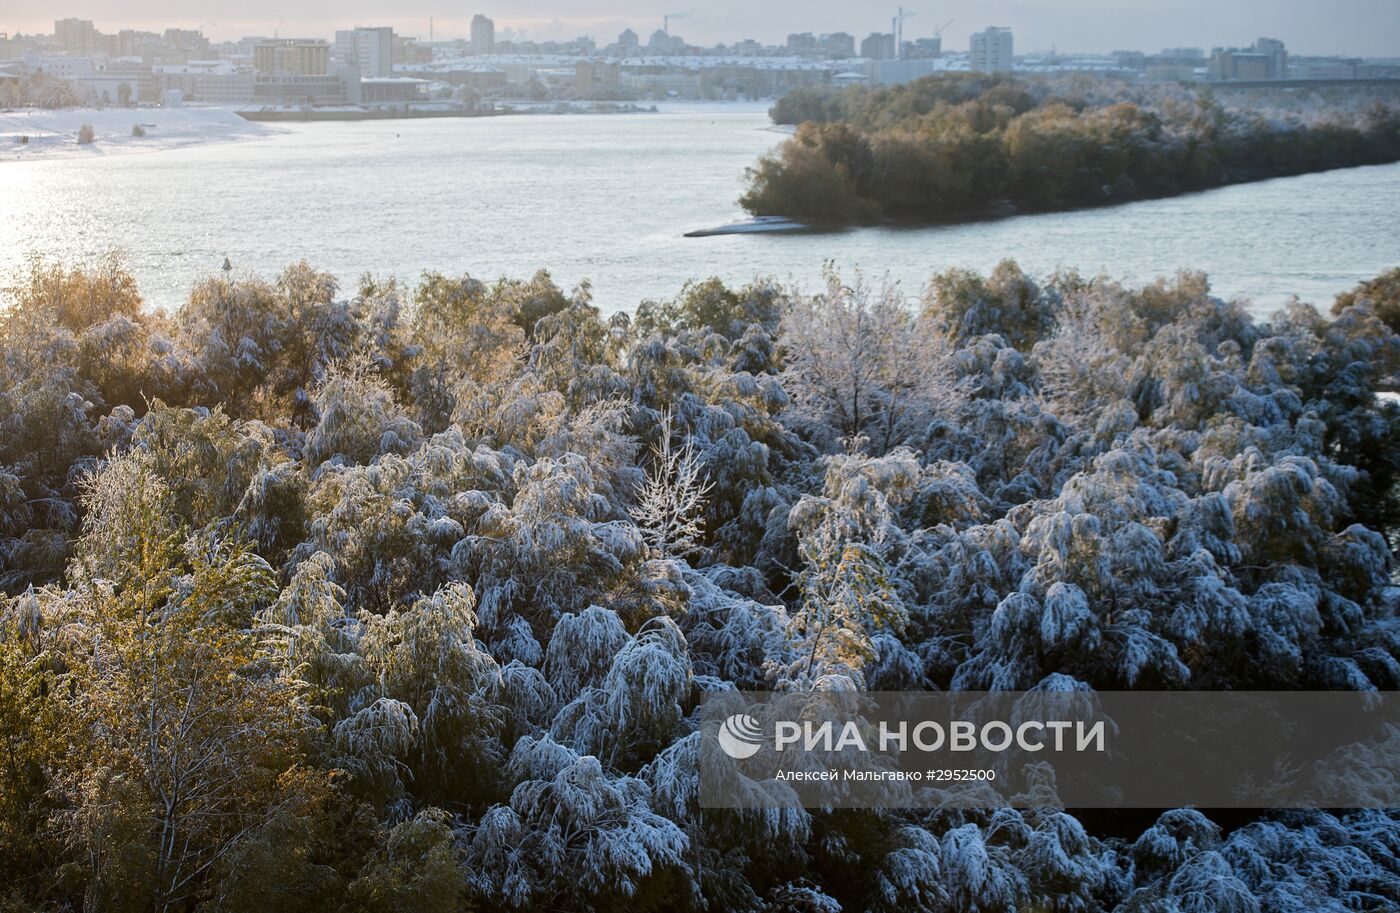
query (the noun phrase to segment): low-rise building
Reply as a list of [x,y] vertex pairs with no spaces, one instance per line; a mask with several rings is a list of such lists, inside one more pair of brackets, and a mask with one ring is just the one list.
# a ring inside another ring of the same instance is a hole
[[340,105],[359,103],[359,79],[354,80],[352,92],[350,83],[343,74],[304,75],[291,73],[257,73],[254,78],[253,93],[253,103],[260,105]]
[[366,105],[404,104],[429,100],[429,80],[407,77],[377,77],[360,80],[360,103]]
[[1360,58],[1320,57],[1291,57],[1288,62],[1288,79],[1346,79],[1357,78],[1361,70],[1362,62]]
[[25,69],[31,73],[41,73],[54,78],[69,80],[93,76],[97,71],[97,66],[93,58],[74,56],[51,56],[43,55],[31,49],[24,54],[23,61]]
[[135,104],[141,99],[143,76],[127,73],[98,71],[90,75],[73,79],[75,91],[79,98],[103,106],[117,105],[124,106]]
[[184,100],[214,105],[244,105],[254,101],[254,75],[251,71],[241,70],[229,61],[194,61],[188,64],[160,65],[151,68],[161,96],[170,91],[179,91]]
[[870,82],[881,85],[894,85],[906,83],[942,71],[945,67],[942,61],[936,58],[915,58],[899,60],[881,60],[869,62]]

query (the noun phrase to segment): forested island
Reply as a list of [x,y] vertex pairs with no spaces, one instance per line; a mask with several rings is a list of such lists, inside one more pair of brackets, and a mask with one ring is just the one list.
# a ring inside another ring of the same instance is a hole
[[[1058,809],[738,812],[697,805],[698,699],[724,689],[1398,689],[1400,629],[1393,551],[1400,526],[1400,409],[1375,393],[1400,367],[1397,272],[1339,298],[1331,316],[1298,302],[1261,322],[1191,272],[1138,287],[1070,274],[1030,277],[1008,260],[989,274],[937,274],[919,302],[832,275],[816,290],[697,281],[672,299],[611,317],[541,273],[525,282],[427,274],[416,288],[367,276],[350,291],[304,263],[269,281],[236,274],[204,281],[173,314],[150,310],[119,263],[72,269],[38,261],[5,292],[0,327],[0,911],[307,911],[604,910],[1237,913],[1388,910],[1400,907],[1400,811],[1285,811],[1224,823],[1194,809],[1087,817]],[[1079,119],[1027,109],[1067,126],[1142,123],[1117,107]],[[1002,118],[986,98],[946,109]],[[967,130],[966,154],[1003,133]],[[863,135],[834,124],[803,136]]]
[[800,89],[782,98],[770,112],[776,124],[796,125],[796,133],[748,172],[749,185],[740,202],[751,214],[783,216],[816,224],[859,224],[886,221],[927,224],[1025,212],[1064,210],[1166,196],[1255,180],[1400,160],[1400,108],[1393,98],[1348,104],[1332,100],[1277,107],[1226,106],[1206,90],[1183,86],[1144,87],[1087,79],[1026,79],[1006,75],[938,75],[890,88]]

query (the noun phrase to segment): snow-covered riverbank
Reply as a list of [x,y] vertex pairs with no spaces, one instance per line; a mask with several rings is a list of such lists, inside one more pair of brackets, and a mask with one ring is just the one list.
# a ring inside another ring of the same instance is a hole
[[[124,108],[51,110],[23,109],[0,112],[0,162],[43,158],[92,156],[167,149],[199,144],[257,137],[278,132],[278,128],[244,120],[230,108]],[[92,144],[78,144],[78,132],[85,123],[92,125],[94,137]]]

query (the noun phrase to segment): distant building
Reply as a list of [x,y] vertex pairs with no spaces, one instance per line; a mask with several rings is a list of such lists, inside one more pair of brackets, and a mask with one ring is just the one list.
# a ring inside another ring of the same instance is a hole
[[848,33],[842,32],[837,32],[826,35],[821,38],[821,49],[834,58],[842,59],[854,57],[856,53],[856,46],[854,37]]
[[1013,38],[1010,28],[990,27],[981,32],[971,35],[969,68],[973,71],[987,73],[1010,72],[1014,69]]
[[108,73],[104,71],[97,71],[91,75],[72,80],[75,91],[81,98],[86,98],[102,106],[113,105],[129,106],[140,99],[142,78],[140,74],[122,73]]
[[391,27],[358,27],[351,30],[336,31],[335,50],[337,58],[346,63],[355,64],[364,78],[382,78],[391,76],[394,53],[394,35]]
[[165,97],[169,91],[179,92],[183,100],[223,105],[239,105],[251,103],[254,95],[254,75],[250,72],[238,70],[230,61],[219,60],[153,66],[152,71],[159,97]]
[[73,79],[91,76],[97,69],[92,57],[61,56],[47,56],[34,49],[26,50],[23,60],[26,70],[31,73],[41,73],[59,79]]
[[640,49],[640,41],[639,37],[632,29],[628,28],[618,35],[617,46],[622,57],[636,56]]
[[1206,61],[1204,52],[1201,48],[1174,47],[1163,49],[1159,54],[1147,56],[1144,61],[1144,78],[1150,81],[1193,81],[1204,76]]
[[606,96],[616,92],[620,84],[620,68],[617,63],[601,60],[581,60],[575,66],[575,91],[581,97]]
[[1270,78],[1285,78],[1287,74],[1287,52],[1284,44],[1281,40],[1263,37],[1256,39],[1254,46],[1255,50],[1268,58],[1268,67]]
[[116,34],[114,44],[115,56],[124,57],[139,57],[145,59],[151,58],[160,51],[162,43],[161,36],[155,33],[130,29],[122,29]]
[[1213,51],[1209,66],[1209,77],[1212,81],[1263,80],[1269,78],[1268,56],[1247,50],[1219,48]]
[[428,100],[428,88],[430,84],[428,80],[404,77],[384,77],[360,80],[360,103],[368,105],[403,104]]
[[476,14],[473,18],[471,24],[471,45],[472,53],[476,55],[491,55],[495,49],[495,33],[494,20],[482,14]]
[[193,58],[207,58],[211,56],[210,41],[198,30],[170,28],[165,30],[163,38],[165,45],[170,49]]
[[254,69],[259,73],[275,73],[299,76],[325,76],[328,71],[330,47],[323,39],[273,39],[261,42],[254,47]]
[[658,28],[650,37],[648,44],[649,53],[659,55],[678,55],[684,53],[686,47],[684,39],[679,36],[672,35]]
[[396,34],[392,36],[391,65],[403,64],[407,65],[428,64],[433,60],[432,49],[426,45],[420,44],[415,38],[408,38]]
[[787,35],[786,45],[787,49],[793,51],[811,51],[817,49],[817,40],[813,34],[809,33],[796,33]]
[[923,58],[898,59],[877,61],[870,65],[872,83],[882,85],[896,85],[906,83],[932,74],[939,71],[939,61],[933,57]]
[[92,21],[73,18],[54,21],[54,39],[69,54],[87,54],[96,51],[98,47],[98,34]]
[[1208,67],[1208,76],[1213,81],[1256,80],[1281,79],[1287,76],[1287,52],[1281,40],[1260,37],[1250,48],[1217,48],[1213,50]]
[[67,81],[72,87],[79,99],[105,105],[117,104],[126,105],[140,100],[142,80],[148,76],[142,68],[131,68],[118,64],[108,71],[105,60],[84,56],[47,56],[30,47],[23,55],[23,67],[30,74],[42,73],[46,76]]
[[1147,56],[1145,52],[1132,50],[1117,50],[1112,54],[1119,68],[1130,70],[1145,70],[1147,63]]
[[1289,57],[1287,75],[1294,79],[1346,79],[1357,78],[1361,71],[1362,61],[1358,58],[1312,57]]
[[254,104],[269,105],[338,105],[359,103],[359,80],[349,80],[344,73],[327,73],[316,75],[259,72],[255,75],[253,98]]
[[906,42],[906,56],[917,58],[936,58],[942,55],[942,42],[941,37],[926,37],[917,39],[911,42]]
[[861,57],[876,60],[887,60],[897,58],[896,40],[893,33],[872,33],[861,42]]

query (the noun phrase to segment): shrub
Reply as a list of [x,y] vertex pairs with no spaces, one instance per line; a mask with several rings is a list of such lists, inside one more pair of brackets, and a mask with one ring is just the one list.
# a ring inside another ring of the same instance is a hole
[[1347,308],[1366,299],[1373,304],[1377,315],[1393,332],[1400,332],[1400,267],[1388,271],[1373,279],[1362,282],[1351,290],[1338,295],[1332,307],[1332,314],[1339,315]]
[[132,137],[146,137],[146,132],[143,126],[139,124],[134,124],[131,133]]
[[84,123],[79,129],[77,139],[78,143],[84,145],[93,143],[95,138],[94,129],[91,124]]

